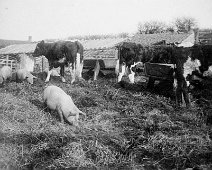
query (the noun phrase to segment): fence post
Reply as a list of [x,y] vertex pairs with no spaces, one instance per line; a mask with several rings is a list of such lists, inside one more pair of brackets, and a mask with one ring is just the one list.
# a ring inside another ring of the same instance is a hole
[[18,63],[16,58],[15,63],[15,71],[18,70]]
[[6,66],[8,66],[8,60],[9,58],[7,54],[6,59]]

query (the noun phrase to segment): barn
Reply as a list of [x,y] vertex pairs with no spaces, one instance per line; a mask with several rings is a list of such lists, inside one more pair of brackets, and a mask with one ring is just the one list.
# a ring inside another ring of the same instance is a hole
[[6,65],[10,66],[13,70],[14,71],[21,68],[24,68],[31,72],[41,72],[46,68],[48,67],[48,63],[47,59],[43,56],[35,58],[32,55],[36,47],[37,43],[28,43],[26,44],[18,44],[10,45],[4,48],[0,49],[0,67]]
[[27,44],[16,44],[8,46],[4,48],[0,49],[0,64],[1,66],[6,65],[10,66],[10,67],[14,70],[21,68],[25,68],[30,71],[33,71],[34,69],[34,59],[32,56],[33,50],[35,49],[36,43],[29,43]]

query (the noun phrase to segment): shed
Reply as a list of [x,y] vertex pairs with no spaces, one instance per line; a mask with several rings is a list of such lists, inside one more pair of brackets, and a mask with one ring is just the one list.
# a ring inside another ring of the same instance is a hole
[[33,50],[35,49],[36,43],[30,43],[28,44],[17,44],[8,46],[4,48],[0,49],[0,64],[1,66],[6,65],[10,66],[13,70],[15,70],[21,68],[25,68],[30,71],[33,71],[34,67],[34,59],[32,56]]
[[48,60],[43,56],[35,58],[32,55],[36,47],[37,43],[30,43],[26,44],[16,44],[8,46],[4,48],[0,49],[0,67],[4,65],[8,65],[9,66],[14,70],[22,68],[24,68],[31,72],[36,71],[43,71],[44,69],[44,68],[48,67]]
[[81,42],[84,48],[84,67],[87,68],[94,68],[96,64],[96,61],[98,61],[100,65],[101,69],[102,68],[108,69],[115,68],[116,64],[116,60],[118,59],[118,49],[116,48],[117,44],[118,44],[126,40],[125,38],[107,38],[105,39],[99,39],[83,41]]

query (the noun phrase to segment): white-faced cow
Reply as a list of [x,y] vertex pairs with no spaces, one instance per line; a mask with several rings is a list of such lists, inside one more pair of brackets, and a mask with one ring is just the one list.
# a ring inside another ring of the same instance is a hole
[[[195,55],[193,48],[187,48],[171,46],[158,46],[146,47],[142,47],[136,44],[130,43],[123,43],[119,48],[119,63],[121,67],[120,71],[118,73],[118,82],[120,81],[126,70],[129,72],[129,78],[131,83],[134,83],[134,76],[135,72],[132,68],[138,63],[144,63],[148,62],[152,63],[173,64],[173,71],[171,75],[175,81],[173,81],[176,88],[176,100],[179,106],[182,101],[182,95],[184,98],[185,102],[188,107],[190,104],[188,92],[188,88],[189,82],[187,78],[189,74],[191,75],[193,71],[197,70],[199,73],[199,68],[202,62],[200,61],[198,56]],[[152,82],[154,83],[154,79]]]
[[118,76],[118,82],[120,82],[122,78],[125,74],[128,75],[130,82],[130,83],[134,83],[134,79],[135,71],[133,68],[138,64],[142,64],[140,61],[140,56],[139,58],[141,47],[141,45],[139,44],[124,42],[121,44],[117,46],[119,52],[118,56],[119,56],[116,67],[116,73]]
[[182,47],[178,47],[172,46],[174,47],[166,46],[162,46],[160,47],[155,47],[154,52],[153,58],[150,59],[150,62],[156,63],[160,63],[173,64],[174,72],[174,77],[173,75],[174,81],[174,86],[176,89],[176,100],[178,107],[182,102],[182,96],[184,99],[187,107],[191,106],[190,105],[190,102],[188,92],[189,81],[188,78],[194,71],[199,72],[201,71],[199,69],[201,65],[201,62],[190,47],[186,48]]
[[73,42],[69,41],[60,41],[53,43],[46,43],[42,41],[37,44],[37,45],[33,55],[35,57],[41,56],[45,56],[48,60],[49,64],[49,69],[47,77],[45,81],[45,83],[49,81],[52,70],[54,68],[60,67],[60,73],[62,80],[62,82],[65,82],[64,74],[65,66],[69,66],[72,79],[71,84],[75,81],[75,77],[81,78],[82,76],[83,62],[83,48],[82,44],[77,41]]

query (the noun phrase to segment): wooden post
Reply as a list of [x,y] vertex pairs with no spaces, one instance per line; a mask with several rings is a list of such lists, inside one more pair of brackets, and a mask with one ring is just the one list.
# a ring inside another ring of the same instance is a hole
[[97,80],[98,75],[100,70],[100,65],[98,60],[97,59],[96,64],[94,70],[94,79],[93,77],[94,81]]
[[15,65],[16,63],[15,70],[15,71],[18,70],[18,63],[16,58]]
[[119,59],[120,59],[119,56],[119,51],[117,50],[115,50],[115,57],[116,61],[115,72],[118,77],[119,74],[120,69],[119,71],[120,68]]
[[6,66],[8,66],[8,64],[9,56],[7,54],[6,59]]

